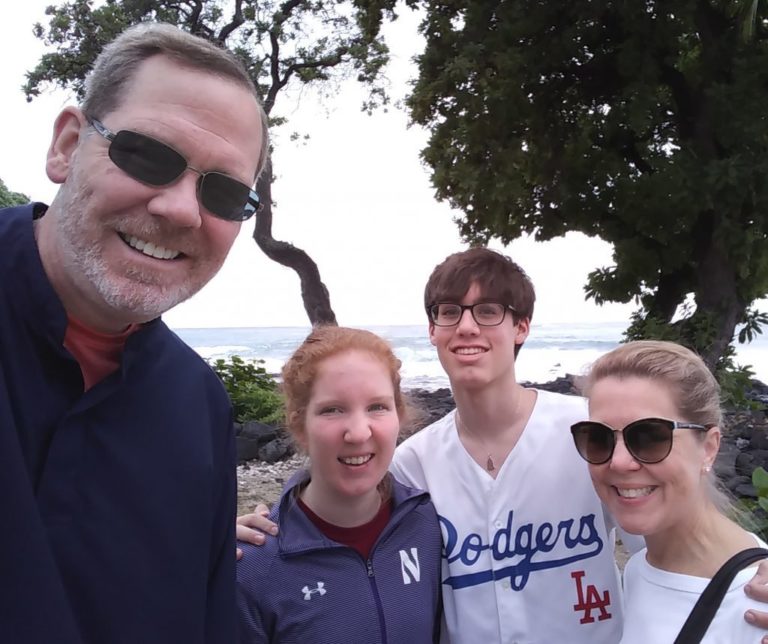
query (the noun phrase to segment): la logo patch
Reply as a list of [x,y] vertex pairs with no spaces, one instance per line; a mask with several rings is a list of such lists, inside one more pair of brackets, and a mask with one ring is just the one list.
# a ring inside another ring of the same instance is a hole
[[612,615],[608,612],[607,607],[610,606],[610,594],[609,590],[605,590],[602,596],[594,585],[590,584],[586,585],[586,593],[582,583],[582,579],[586,572],[582,570],[571,573],[571,577],[575,579],[578,599],[578,603],[574,605],[574,611],[584,611],[584,615],[580,620],[580,624],[593,623],[595,620],[591,612],[599,610],[598,621],[610,619]]

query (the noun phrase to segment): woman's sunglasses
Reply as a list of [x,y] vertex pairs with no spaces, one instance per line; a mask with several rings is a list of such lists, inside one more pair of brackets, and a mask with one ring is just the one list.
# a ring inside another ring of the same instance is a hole
[[215,216],[228,221],[243,221],[248,219],[259,209],[260,203],[257,193],[247,185],[225,174],[218,172],[202,172],[188,165],[187,160],[178,152],[166,144],[146,135],[128,130],[124,130],[114,133],[97,120],[88,118],[89,121],[100,135],[110,141],[108,153],[114,164],[131,177],[143,183],[153,186],[166,186],[177,180],[185,170],[189,169],[200,175],[197,186],[198,198],[202,206]]
[[[706,431],[711,428],[703,425],[681,422],[658,418],[647,418],[634,421],[621,430],[626,448],[635,461],[645,464],[658,463],[666,458],[671,451],[673,439],[673,430],[682,428]],[[579,455],[591,464],[597,465],[606,463],[611,459],[616,445],[615,429],[596,421],[582,421],[571,425],[571,432]]]

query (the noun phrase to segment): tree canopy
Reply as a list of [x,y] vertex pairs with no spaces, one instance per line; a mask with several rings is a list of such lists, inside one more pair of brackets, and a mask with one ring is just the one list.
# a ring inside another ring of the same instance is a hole
[[[378,36],[360,27],[357,10],[349,0],[286,0],[280,3],[269,0],[109,0],[94,9],[92,0],[74,0],[47,8],[48,25],[35,24],[35,34],[54,50],[44,54],[34,69],[28,73],[24,90],[29,101],[50,84],[72,89],[82,98],[85,77],[103,46],[130,25],[147,20],[169,22],[230,49],[243,60],[260,93],[272,126],[282,125],[284,120],[273,113],[280,92],[292,85],[314,86],[322,94],[333,95],[338,81],[353,76],[370,87],[369,99],[363,107],[369,110],[388,100],[379,79],[388,57],[387,48]],[[254,238],[261,249],[272,259],[296,270],[299,275],[305,308],[312,324],[336,322],[327,289],[321,280],[318,268],[306,253],[290,244],[272,239],[272,209],[271,187],[274,176],[270,162],[256,185],[264,208],[257,214]]]
[[[505,243],[527,233],[546,241],[573,229],[613,243],[615,266],[597,268],[590,276],[585,292],[598,303],[638,301],[641,307],[629,332],[632,337],[651,335],[668,326],[680,304],[692,293],[696,312],[673,328],[675,337],[696,348],[712,367],[730,355],[729,345],[738,324],[748,321],[748,336],[766,319],[748,308],[768,291],[768,125],[764,93],[768,84],[768,30],[765,4],[752,0],[671,0],[667,2],[488,0],[409,0],[408,5],[424,10],[425,51],[418,57],[418,76],[408,103],[412,119],[432,131],[424,153],[438,197],[464,212],[458,223],[465,240],[482,244],[495,237]],[[394,15],[394,0],[362,0],[368,11],[368,28],[374,34],[382,17]]]
[[2,208],[25,204],[29,202],[30,200],[25,194],[12,191],[7,187],[4,181],[0,178],[0,208]]

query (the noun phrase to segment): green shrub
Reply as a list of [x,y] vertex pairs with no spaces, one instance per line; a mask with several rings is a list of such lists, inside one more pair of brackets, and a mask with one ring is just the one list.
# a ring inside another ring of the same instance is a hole
[[752,483],[758,495],[757,502],[751,501],[751,508],[755,525],[755,530],[762,539],[768,538],[768,473],[764,468],[760,466],[753,471],[752,478]]
[[272,376],[268,374],[262,365],[264,360],[246,361],[234,354],[229,360],[217,359],[211,366],[222,381],[232,401],[236,422],[244,422],[248,420],[253,420],[272,425],[283,423],[283,399],[279,392],[278,384]]

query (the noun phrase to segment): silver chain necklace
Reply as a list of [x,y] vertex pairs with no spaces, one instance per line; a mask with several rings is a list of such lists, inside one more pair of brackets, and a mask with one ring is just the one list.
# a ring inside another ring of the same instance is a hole
[[461,418],[457,411],[456,416],[457,425],[460,431],[462,431],[467,435],[471,437],[478,442],[487,454],[486,469],[489,473],[496,469],[490,450],[488,450],[485,443],[478,435],[473,432],[470,432],[467,426]]
[[[486,469],[489,473],[494,471],[496,468],[491,451],[487,449],[487,446],[485,442],[477,433],[470,431],[457,410],[456,415],[456,423],[458,429],[478,442],[487,454]],[[517,397],[512,415],[514,420],[521,402],[522,392],[520,392]]]

